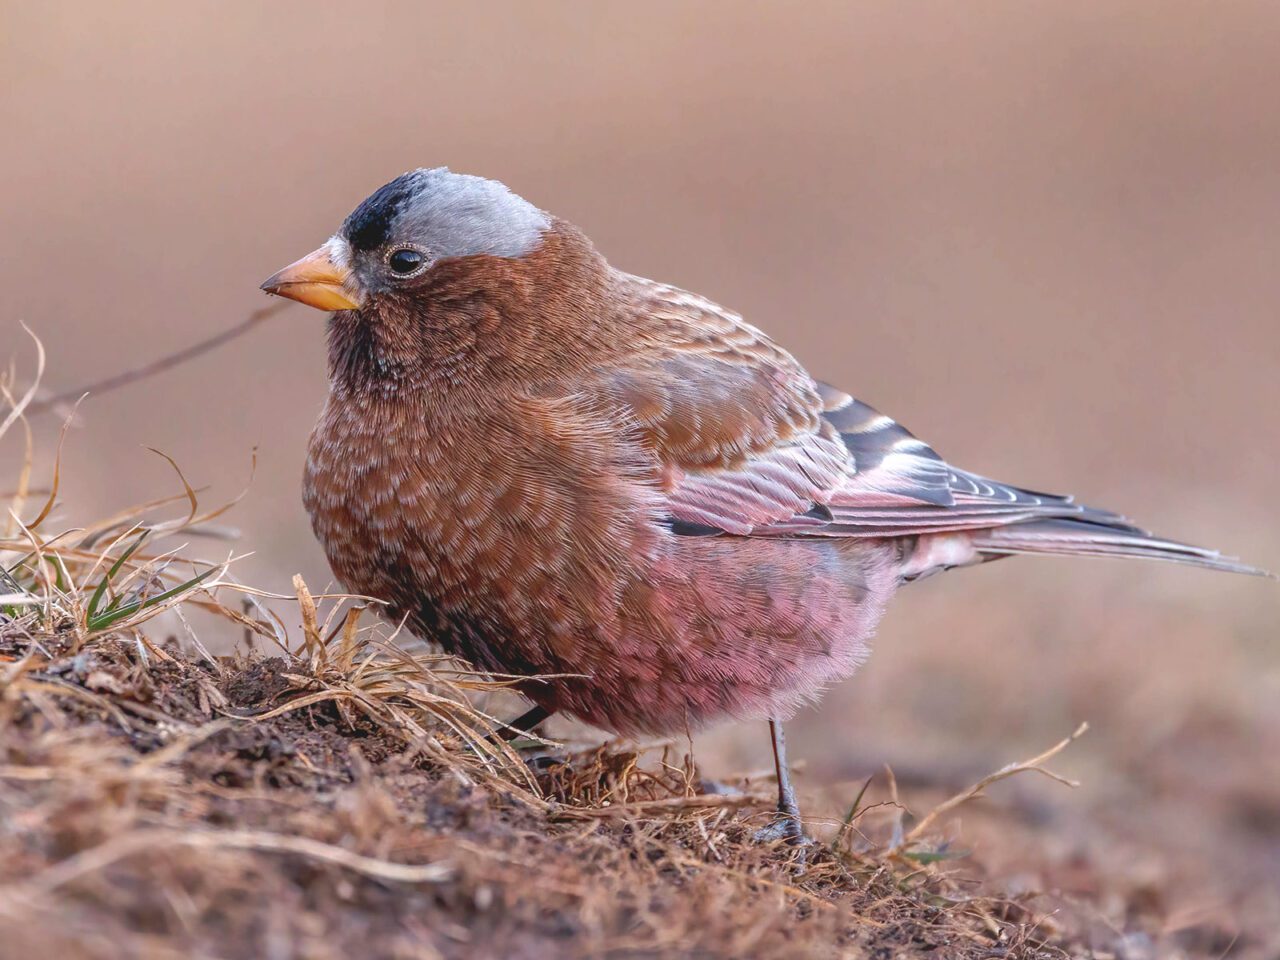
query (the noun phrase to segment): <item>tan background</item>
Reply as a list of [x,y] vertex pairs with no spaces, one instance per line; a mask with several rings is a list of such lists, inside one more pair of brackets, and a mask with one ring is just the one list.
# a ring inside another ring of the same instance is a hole
[[[440,164],[501,179],[536,203],[581,224],[616,264],[726,301],[790,346],[813,371],[893,414],[959,464],[1013,482],[1074,493],[1167,532],[1280,568],[1275,499],[1280,397],[1280,7],[1273,3],[641,3],[437,4],[21,3],[0,2],[0,357],[28,355],[17,321],[37,329],[51,351],[50,388],[67,388],[168,351],[234,322],[263,301],[257,283],[325,238],[364,195],[403,169]],[[806,789],[838,794],[884,761],[950,782],[1045,745],[1085,718],[1096,728],[1061,766],[1087,779],[1086,792],[1062,797],[1046,782],[1016,788],[1051,807],[1050,873],[1086,847],[1147,870],[1186,881],[1185,900],[1231,911],[1280,883],[1280,587],[1159,565],[1022,560],[936,579],[907,590],[883,626],[871,664],[794,725],[794,754],[807,760]],[[172,489],[163,463],[140,456],[141,444],[163,448],[216,500],[240,489],[255,445],[260,465],[252,492],[233,517],[252,556],[239,572],[265,588],[286,589],[292,572],[326,580],[296,494],[306,436],[324,392],[322,317],[299,306],[246,340],[147,384],[89,402],[67,449],[67,521]],[[699,755],[712,771],[762,766],[768,753],[760,731],[727,728],[699,741]],[[47,456],[55,424],[40,424]]]

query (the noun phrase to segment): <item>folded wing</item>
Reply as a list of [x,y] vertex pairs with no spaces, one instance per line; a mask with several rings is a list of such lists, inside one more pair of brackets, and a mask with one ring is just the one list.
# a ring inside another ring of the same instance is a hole
[[984,556],[1035,553],[1152,557],[1241,572],[1260,572],[1203,549],[1155,537],[1114,513],[1073,503],[1071,498],[999,483],[955,467],[895,421],[834,387],[813,381],[795,359],[737,315],[695,294],[621,274],[637,335],[631,354],[597,373],[600,400],[623,411],[658,457],[671,524],[678,533],[774,537],[901,538],[972,532],[973,547]]

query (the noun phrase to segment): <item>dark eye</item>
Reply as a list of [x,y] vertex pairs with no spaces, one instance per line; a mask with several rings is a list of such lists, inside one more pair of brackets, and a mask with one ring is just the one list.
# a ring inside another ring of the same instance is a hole
[[406,275],[414,273],[421,268],[425,261],[424,255],[419,251],[407,248],[395,250],[388,258],[388,263],[392,271],[399,275]]

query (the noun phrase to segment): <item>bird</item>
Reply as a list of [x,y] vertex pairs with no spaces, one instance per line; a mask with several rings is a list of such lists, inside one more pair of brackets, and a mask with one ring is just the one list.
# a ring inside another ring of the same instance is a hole
[[778,786],[777,814],[763,835],[802,843],[806,837],[787,762],[784,722],[862,664],[886,604],[903,585],[933,574],[1017,554],[1149,558],[1244,574],[1265,572],[1210,550],[1152,535],[1118,514],[983,477],[953,465],[894,420],[842,390],[813,378],[789,352],[738,314],[701,295],[612,267],[583,232],[493,180],[436,167],[407,171],[365,198],[321,247],[267,279],[261,289],[328,312],[328,396],[308,444],[302,499],[334,574],[352,592],[382,600],[389,617],[485,671],[523,677],[518,688],[534,705],[510,727],[522,731],[557,713],[627,736],[692,731],[723,719],[768,721]]

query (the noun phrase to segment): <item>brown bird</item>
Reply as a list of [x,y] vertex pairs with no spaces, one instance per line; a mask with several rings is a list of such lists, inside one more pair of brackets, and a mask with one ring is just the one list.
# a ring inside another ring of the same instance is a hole
[[939,571],[1015,554],[1145,557],[1255,575],[1258,571],[1208,550],[1153,536],[1113,513],[993,481],[950,465],[897,423],[842,391],[812,379],[794,358],[739,315],[701,296],[612,268],[583,233],[492,181],[437,168],[406,172],[365,199],[322,247],[267,280],[262,289],[329,311],[329,397],[310,441],[303,500],[333,569],[348,589],[386,601],[390,615],[485,670],[548,678],[521,687],[536,706],[516,726],[561,711],[624,735],[693,729],[722,717],[769,719],[780,787],[776,835],[802,835],[785,761],[782,721],[862,662],[885,604],[901,584]]

